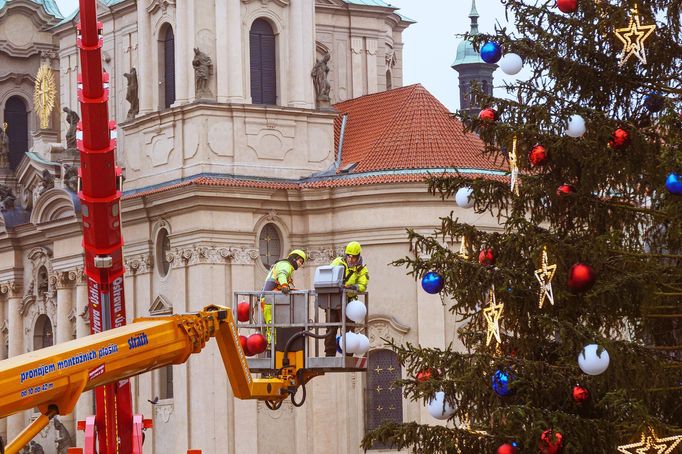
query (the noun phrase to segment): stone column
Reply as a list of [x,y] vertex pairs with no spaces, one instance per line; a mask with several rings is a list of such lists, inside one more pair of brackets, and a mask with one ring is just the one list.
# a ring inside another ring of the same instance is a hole
[[288,47],[289,61],[287,65],[290,76],[288,79],[288,94],[281,93],[283,99],[288,99],[288,106],[301,108],[306,107],[304,96],[304,84],[308,85],[311,83],[310,74],[312,67],[308,68],[304,68],[303,62],[304,44],[304,39],[311,39],[307,36],[304,36],[303,23],[303,0],[298,0],[290,3],[289,10],[289,24],[290,22]]
[[[69,341],[73,339],[73,331],[71,317],[74,306],[74,287],[76,275],[73,273],[61,271],[50,276],[50,281],[52,288],[56,288],[57,307],[56,320],[55,344],[60,344]],[[73,413],[59,417],[60,421],[74,438],[76,430]]]
[[[17,356],[24,353],[24,334],[21,283],[15,281],[11,281],[0,285],[0,293],[7,294],[8,298],[8,317],[9,357]],[[11,440],[25,428],[25,422],[24,411],[7,417],[7,437]]]
[[193,52],[192,47],[194,42],[193,29],[193,23],[190,23],[189,12],[193,5],[193,0],[177,0],[175,9],[176,13],[175,44],[175,70],[176,100],[174,105],[179,105],[186,104],[189,100],[189,85],[191,78],[191,60],[190,56]]
[[157,83],[153,82],[152,63],[152,59],[147,57],[153,51],[150,47],[156,45],[151,39],[151,28],[149,15],[145,6],[147,2],[137,2],[137,24],[138,30],[137,37],[138,85],[139,107],[139,114],[144,114],[152,111],[153,90],[157,87]]
[[217,102],[227,102],[228,96],[228,74],[230,70],[229,57],[229,51],[231,43],[225,39],[226,29],[228,22],[228,7],[225,1],[220,1],[215,3],[215,19],[216,41],[215,45],[216,53],[215,59],[216,97]]
[[[82,268],[77,269],[69,272],[71,280],[75,282],[76,332],[76,337],[81,338],[90,334],[88,306],[88,297],[87,280]],[[94,391],[88,391],[81,395],[76,406],[75,415],[75,420],[84,420],[88,416],[94,415],[93,409],[94,395]],[[76,436],[78,446],[83,446],[84,438],[84,432],[77,431]]]
[[352,97],[355,98],[365,95],[363,85],[364,73],[362,65],[363,61],[363,38],[355,36],[356,37],[351,37],[351,59],[352,81]]
[[378,88],[377,48],[378,44],[376,39],[367,39],[366,42],[367,64],[367,94],[377,93]]
[[[3,296],[3,294],[8,293],[9,289],[7,286],[0,284],[0,360],[6,359],[5,349],[4,349],[6,338],[4,331],[7,328],[6,323],[8,312],[8,301]],[[7,435],[7,418],[0,419],[0,434],[6,441]]]
[[[228,92],[227,102],[234,103],[244,103],[247,96],[244,90],[243,74],[244,70],[243,61],[243,49],[241,11],[241,0],[227,0],[227,8],[226,12],[227,16],[226,26],[227,40],[227,49],[228,67],[227,74],[224,74],[220,77],[227,78],[228,84],[227,88]],[[246,46],[250,44],[247,41]]]

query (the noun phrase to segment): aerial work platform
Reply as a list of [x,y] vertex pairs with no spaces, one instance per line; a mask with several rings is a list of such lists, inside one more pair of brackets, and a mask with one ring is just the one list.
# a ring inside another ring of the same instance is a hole
[[[234,309],[241,302],[248,302],[251,309],[249,322],[237,323],[240,330],[254,330],[261,333],[272,332],[274,341],[269,344],[266,352],[248,359],[249,368],[253,372],[268,374],[278,369],[280,365],[276,364],[277,352],[284,352],[288,341],[297,333],[302,332],[311,333],[315,336],[305,335],[292,341],[288,352],[303,351],[303,368],[320,373],[366,371],[367,365],[367,357],[340,353],[335,357],[325,357],[324,346],[324,337],[329,327],[336,327],[341,339],[339,348],[345,353],[344,336],[349,331],[368,336],[366,318],[364,323],[355,323],[346,319],[346,306],[348,302],[348,290],[337,286],[336,291],[323,293],[316,290],[293,290],[288,295],[272,291],[239,291],[234,293]],[[327,322],[330,318],[330,308],[341,309],[341,322]],[[273,306],[271,323],[266,323],[264,315],[265,304]],[[359,293],[358,297],[368,308],[369,298],[368,293]]]

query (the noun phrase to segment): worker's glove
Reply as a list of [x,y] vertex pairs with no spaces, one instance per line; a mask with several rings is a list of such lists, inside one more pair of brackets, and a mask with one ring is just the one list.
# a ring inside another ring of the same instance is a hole
[[350,290],[357,291],[358,291],[358,286],[357,284],[354,284],[350,285],[346,285],[346,288]]
[[288,285],[283,285],[281,288],[281,292],[286,295],[288,295],[290,291],[290,289]]

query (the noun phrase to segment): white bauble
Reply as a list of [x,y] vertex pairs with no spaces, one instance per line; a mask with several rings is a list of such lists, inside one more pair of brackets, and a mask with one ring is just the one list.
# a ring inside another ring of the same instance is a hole
[[346,317],[356,323],[362,323],[365,321],[365,317],[367,313],[367,309],[365,305],[361,301],[354,299],[347,304],[346,309]]
[[441,420],[446,420],[454,414],[455,410],[449,403],[445,401],[445,393],[442,391],[438,391],[430,401],[428,405],[428,411],[430,415],[436,419]]
[[578,138],[582,136],[586,132],[586,128],[585,121],[580,115],[572,115],[569,119],[566,131],[566,134],[571,137]]
[[520,72],[523,66],[523,61],[521,57],[517,54],[513,53],[508,53],[503,56],[499,63],[501,70],[505,73],[509,75],[514,75]]
[[474,205],[474,201],[472,197],[473,189],[469,187],[461,187],[457,192],[455,196],[455,200],[457,205],[462,208],[472,208]]
[[600,355],[596,354],[599,347],[597,344],[589,344],[583,348],[582,352],[578,355],[578,363],[580,368],[585,374],[592,375],[598,375],[604,372],[608,368],[610,360],[608,352],[606,350],[602,350]]
[[356,338],[358,342],[358,345],[355,351],[356,354],[363,355],[368,352],[368,351],[370,347],[370,342],[368,338],[368,337],[363,334],[356,334]]
[[345,353],[350,354],[355,354],[358,348],[360,341],[355,332],[347,332],[345,335]]

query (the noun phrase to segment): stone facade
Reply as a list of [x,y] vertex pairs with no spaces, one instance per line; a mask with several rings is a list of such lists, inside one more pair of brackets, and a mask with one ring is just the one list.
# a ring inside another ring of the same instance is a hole
[[[334,162],[334,111],[317,110],[310,72],[317,58],[331,53],[329,78],[332,103],[402,85],[402,31],[410,24],[389,7],[350,4],[340,0],[110,0],[100,2],[100,18],[104,25],[103,67],[111,76],[109,115],[118,121],[118,160],[126,175],[122,205],[126,303],[128,318],[195,311],[209,304],[233,305],[233,291],[259,289],[268,270],[260,258],[260,233],[267,224],[279,232],[281,253],[294,247],[307,249],[312,259],[294,276],[298,288],[310,287],[315,265],[327,264],[349,240],[360,240],[371,275],[370,337],[372,349],[381,349],[384,337],[441,347],[455,340],[456,322],[438,297],[422,292],[418,283],[388,263],[410,253],[405,230],[406,226],[427,234],[454,207],[428,195],[422,183],[397,183],[303,189],[290,182],[329,168]],[[15,189],[26,222],[0,215],[0,358],[22,354],[50,342],[60,342],[88,335],[87,290],[83,274],[79,202],[67,169],[78,160],[63,153],[67,124],[58,116],[64,106],[78,111],[76,86],[79,63],[75,42],[75,19],[54,18],[39,0],[8,0],[0,3],[0,112],[9,96],[20,95],[28,105],[31,149],[14,172],[0,175],[0,182]],[[154,429],[146,433],[145,453],[180,453],[192,447],[206,453],[360,453],[359,444],[365,430],[366,376],[357,373],[329,375],[312,380],[305,406],[298,409],[287,403],[275,413],[258,403],[233,399],[215,342],[193,357],[186,364],[147,373],[133,380],[135,412],[154,418]],[[274,28],[277,56],[277,105],[252,105],[250,91],[249,28],[260,17]],[[32,104],[32,77],[45,60],[58,72],[59,97],[49,130],[39,132]],[[175,39],[175,103],[162,109],[162,31],[171,26]],[[206,88],[215,98],[197,101],[191,63],[195,46],[211,57],[215,69]],[[126,74],[135,66],[139,80],[139,115],[127,121]],[[81,397],[75,413],[60,420],[80,443],[83,435],[75,432],[75,421],[93,413],[93,397],[90,392]],[[28,410],[0,422],[0,435],[13,437],[36,415]],[[421,404],[404,401],[403,421],[429,418]],[[46,168],[56,178],[54,187],[33,196]],[[188,177],[230,176],[222,183],[184,184]],[[462,210],[458,217],[494,228],[494,221]],[[56,452],[50,427],[41,441],[46,453]]]

